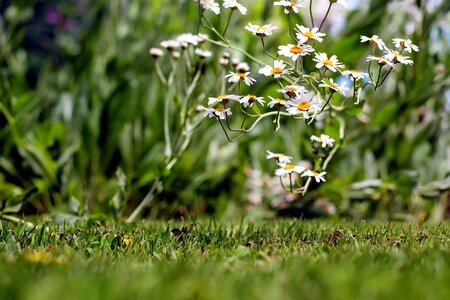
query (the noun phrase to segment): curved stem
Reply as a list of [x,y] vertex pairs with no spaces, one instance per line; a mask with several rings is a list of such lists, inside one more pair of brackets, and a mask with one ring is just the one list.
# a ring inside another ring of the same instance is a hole
[[227,22],[222,34],[223,36],[224,38],[226,33],[226,32],[229,26],[232,15],[234,11],[234,7],[233,9],[231,9]]
[[211,43],[214,44],[218,45],[223,47],[232,49],[241,53],[248,57],[248,58],[261,65],[265,65],[265,63],[258,59],[253,56],[244,50],[240,48],[227,43],[228,44],[223,43],[219,41],[212,40],[207,38],[206,40]]
[[389,70],[381,81],[379,85],[378,86],[378,87],[382,85],[386,79],[388,75],[389,75],[393,68],[392,66],[390,69],[391,70]]
[[156,72],[159,78],[163,84],[163,85],[167,85],[167,81],[165,77],[162,72],[159,62],[159,60],[156,60],[155,65]]
[[309,10],[310,16],[312,27],[315,27],[314,22],[314,20],[312,10],[313,0],[310,0]]
[[265,45],[264,39],[265,38],[261,37],[261,40],[263,48],[266,54],[270,56],[270,57],[275,60],[278,59],[269,52],[268,51]]
[[331,93],[325,104],[319,112],[320,113],[324,112],[323,111],[326,107],[330,101],[334,93],[334,91],[331,91]]
[[149,206],[153,200],[157,187],[161,184],[161,180],[158,176],[153,183],[153,184],[150,190],[138,206],[127,219],[125,223],[130,223],[135,221],[145,208]]
[[379,86],[379,83],[382,69],[382,65],[380,65],[379,68],[378,76],[377,77],[377,81],[375,85],[375,88],[374,88],[376,91]]
[[333,4],[333,3],[330,2],[329,6],[328,7],[327,11],[324,18],[323,19],[319,27],[319,30],[318,31],[320,32],[324,23],[328,16],[330,11]]
[[322,169],[325,170],[326,170],[329,163],[339,148],[339,145],[336,145],[329,154],[325,160],[322,166]]

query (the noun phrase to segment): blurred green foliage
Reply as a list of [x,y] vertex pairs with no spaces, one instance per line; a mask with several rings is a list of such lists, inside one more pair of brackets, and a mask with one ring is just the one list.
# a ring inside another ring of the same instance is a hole
[[[358,105],[349,104],[333,112],[333,118],[320,120],[315,127],[307,127],[299,122],[283,122],[281,130],[274,135],[271,122],[262,122],[254,132],[232,144],[227,142],[218,125],[212,120],[205,120],[195,132],[188,148],[167,172],[164,157],[163,108],[167,93],[154,73],[154,63],[147,50],[180,33],[195,32],[198,17],[196,4],[187,0],[172,1],[170,6],[163,1],[102,1],[38,1],[32,6],[26,1],[17,1],[5,7],[0,22],[0,208],[3,213],[35,214],[52,213],[69,213],[75,216],[98,214],[120,217],[129,215],[148,193],[156,180],[162,180],[150,209],[144,213],[158,218],[207,213],[237,217],[247,200],[246,168],[257,168],[268,174],[273,172],[272,166],[265,161],[265,150],[281,151],[298,159],[315,159],[309,145],[309,136],[322,130],[335,138],[339,137],[339,122],[345,123],[345,140],[340,141],[341,147],[328,169],[327,182],[308,194],[309,200],[323,195],[337,204],[341,212],[356,217],[373,216],[390,217],[424,213],[440,219],[447,207],[450,170],[449,110],[445,108],[445,94],[450,85],[448,33],[450,4],[445,0],[435,9],[427,9],[427,1],[412,2],[409,10],[391,8],[402,1],[371,1],[365,9],[350,11],[344,30],[335,37],[327,39],[321,50],[337,55],[346,65],[360,67],[367,53],[359,41],[359,35],[379,34],[386,41],[396,37],[411,38],[422,50],[413,56],[415,65],[394,71],[380,91],[368,93]],[[234,16],[227,36],[233,44],[267,61],[253,37],[242,29],[247,22],[271,21],[287,28],[288,24],[281,10],[274,9],[271,1],[248,1],[248,16]],[[220,82],[223,72],[217,61],[223,48],[207,44],[215,55],[204,65],[205,73],[191,97],[190,115],[194,115],[196,102],[205,105],[208,97],[220,94]],[[176,136],[184,134],[178,111],[183,100],[174,95],[169,100],[175,103],[170,112],[170,128]],[[276,87],[274,83],[262,79],[251,91],[256,95],[271,95]],[[270,50],[287,41],[288,35],[276,34],[266,43]],[[188,70],[177,75],[179,89],[188,84],[194,74]],[[226,19],[210,15],[213,25],[224,26]],[[411,19],[412,10],[421,15],[419,19]],[[214,38],[213,32],[203,29],[201,31]],[[334,24],[328,23],[324,28],[329,31]],[[163,72],[168,72],[169,66],[163,66]],[[296,22],[305,22],[300,15]],[[253,70],[258,66],[249,61]]]

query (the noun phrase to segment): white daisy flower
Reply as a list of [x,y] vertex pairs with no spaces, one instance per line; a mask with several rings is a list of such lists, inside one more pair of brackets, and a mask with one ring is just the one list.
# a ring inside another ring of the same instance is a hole
[[268,36],[272,35],[272,31],[277,29],[279,27],[271,24],[267,24],[262,26],[251,24],[253,23],[248,23],[245,27],[245,29],[249,31],[255,35],[255,36],[262,37]]
[[283,6],[284,8],[284,12],[285,14],[289,14],[292,10],[295,13],[299,13],[299,8],[306,7],[305,0],[290,1],[282,0],[281,1],[275,2],[274,1],[274,6]]
[[349,76],[352,81],[356,81],[365,78],[363,77],[368,77],[368,73],[365,73],[360,71],[356,69],[352,69],[350,70],[346,70],[341,73],[345,76]]
[[282,153],[274,153],[270,151],[266,150],[267,153],[266,158],[266,159],[270,159],[274,158],[278,160],[278,162],[288,164],[291,162],[292,157],[286,155]]
[[344,67],[345,66],[341,63],[340,63],[335,54],[329,58],[326,53],[315,53],[315,56],[313,60],[314,61],[318,63],[314,66],[319,69],[323,67],[333,72],[335,72],[339,69]]
[[304,119],[309,119],[309,111],[317,111],[320,107],[316,99],[313,94],[305,91],[300,91],[297,97],[286,102],[287,112],[294,115],[302,114]]
[[274,66],[266,65],[265,67],[261,68],[260,69],[258,73],[267,76],[272,76],[275,78],[280,78],[282,75],[291,73],[290,72],[290,70],[286,69],[285,71],[286,64],[281,60],[275,60],[274,62]]
[[250,69],[249,65],[247,65],[249,64],[245,62],[241,62],[236,65],[235,70],[238,72],[248,72]]
[[210,10],[217,15],[220,14],[220,8],[218,3],[217,3],[213,0],[200,0],[200,4],[202,5],[203,9],[208,10]]
[[180,44],[190,44],[195,46],[199,44],[198,43],[202,42],[204,40],[199,35],[195,35],[191,33],[184,33],[177,36],[176,39]]
[[282,89],[277,89],[276,91],[284,94],[286,98],[293,98],[298,97],[299,93],[306,90],[303,86],[293,85],[288,85],[290,86],[286,86]]
[[391,67],[394,67],[394,65],[390,60],[383,56],[375,56],[369,55],[366,60],[369,61],[377,61],[378,65],[383,66],[387,65]]
[[263,97],[258,97],[254,95],[250,95],[244,96],[238,101],[245,107],[250,107],[256,102],[261,103],[259,104],[264,105],[265,102]]
[[308,53],[314,52],[314,49],[309,45],[302,45],[304,44],[298,45],[289,44],[287,45],[282,45],[277,48],[279,49],[278,54],[290,58],[294,61],[295,61],[301,56],[305,56],[310,54]]
[[316,141],[320,143],[322,148],[325,148],[326,146],[333,147],[333,142],[334,144],[335,140],[327,135],[323,134],[321,134],[320,137],[313,135],[310,137],[311,141]]
[[379,46],[377,47],[381,50],[387,49],[386,45],[381,38],[378,37],[378,35],[372,35],[372,37],[369,37],[361,35],[360,38],[361,43],[369,41],[372,46]]
[[417,52],[419,51],[419,47],[416,45],[412,44],[412,42],[410,39],[394,38],[393,41],[394,45],[398,48],[402,48],[406,51],[410,53],[412,52],[412,50]]
[[301,166],[293,164],[289,164],[278,162],[280,163],[277,163],[280,168],[276,170],[275,171],[275,175],[278,176],[283,176],[294,173],[294,172],[300,174],[305,171],[305,168]]
[[212,118],[217,117],[220,119],[225,119],[227,115],[228,116],[232,114],[230,108],[225,109],[221,107],[215,108],[210,108],[202,107],[202,108],[204,111],[204,117],[207,117]]
[[410,57],[401,55],[398,51],[395,51],[388,49],[385,52],[385,58],[389,60],[393,63],[395,64],[399,63],[407,65],[412,65],[413,63],[413,61],[408,58]]
[[321,181],[325,182],[326,181],[324,177],[327,172],[320,172],[320,173],[315,171],[307,170],[301,175],[301,177],[305,177],[306,176],[314,178],[318,184]]
[[180,43],[178,41],[174,40],[164,40],[166,41],[162,41],[160,44],[162,47],[169,51],[172,51],[180,47]]
[[224,77],[227,78],[228,78],[228,82],[235,82],[244,81],[245,84],[249,86],[253,84],[253,82],[256,82],[256,80],[248,76],[251,73],[249,72],[229,72],[229,74]]
[[196,48],[195,50],[195,54],[199,56],[202,59],[207,58],[212,56],[212,52],[207,50],[203,50],[199,48]]
[[149,53],[152,57],[156,59],[164,55],[164,53],[161,49],[157,48],[151,48],[149,51]]
[[271,100],[268,104],[267,106],[270,108],[272,108],[276,105],[277,106],[286,106],[287,101],[286,99],[274,98],[270,96],[268,96]]
[[225,105],[226,104],[231,100],[235,101],[239,101],[240,97],[241,96],[236,95],[232,95],[224,94],[225,95],[220,95],[214,98],[215,97],[209,97],[208,100],[208,105],[212,106],[218,103]]
[[246,7],[241,4],[240,4],[235,0],[224,0],[223,5],[224,8],[238,9],[239,11],[242,15],[246,15],[247,9]]
[[338,92],[345,96],[347,90],[348,92],[349,88],[343,85],[340,85],[337,83],[331,78],[330,77],[329,82],[328,82],[324,80],[320,81],[323,82],[319,84],[319,87],[327,87],[333,92]]
[[296,34],[299,44],[302,44],[310,40],[315,40],[319,42],[323,42],[323,36],[327,36],[325,35],[327,34],[319,32],[317,27],[312,28],[311,30],[308,28],[297,24],[296,27],[298,28],[294,29],[299,33]]

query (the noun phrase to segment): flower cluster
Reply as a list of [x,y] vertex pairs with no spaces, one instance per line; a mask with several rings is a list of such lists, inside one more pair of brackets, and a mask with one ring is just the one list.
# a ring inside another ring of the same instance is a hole
[[[293,158],[282,153],[275,153],[267,150],[266,159],[275,159],[279,168],[275,170],[275,175],[281,177],[289,176],[290,181],[292,181],[292,175],[297,174],[301,177],[308,177],[314,179],[318,183],[322,181],[325,182],[325,176],[327,172],[321,172],[313,170],[308,169],[304,166],[300,164],[295,164],[290,160]],[[329,141],[333,140],[327,136]]]
[[[318,183],[326,181],[324,176],[328,173],[322,170],[320,171],[307,168],[311,164],[307,163],[292,163],[292,157],[286,155],[282,153],[275,153],[267,150],[266,159],[275,159],[279,168],[275,170],[275,175],[279,177],[281,181],[285,176],[289,177],[289,182],[291,187],[290,192],[293,192],[292,187],[292,182],[296,179],[292,177],[295,175],[301,178],[306,177],[310,179],[314,179]],[[332,148],[335,140],[329,136],[321,133],[320,137],[314,136],[314,135],[310,138],[312,142],[317,142],[321,144],[322,148],[328,147]]]
[[[383,84],[393,68],[399,64],[410,65],[414,62],[405,54],[419,51],[418,46],[414,45],[410,39],[394,38],[392,50],[378,35],[367,36],[361,35],[360,41],[364,43],[368,42],[372,47],[371,52],[366,59],[367,70],[361,70],[353,66],[348,67],[335,55],[324,48],[322,43],[328,36],[322,30],[325,19],[334,4],[348,5],[345,0],[330,0],[328,9],[320,25],[316,26],[311,12],[311,26],[304,24],[293,24],[292,14],[296,14],[313,2],[303,0],[283,1],[273,1],[274,7],[281,7],[289,19],[289,33],[292,40],[281,45],[276,45],[276,56],[266,46],[266,41],[278,32],[279,26],[269,23],[260,25],[250,22],[243,26],[250,38],[261,44],[262,48],[267,55],[268,61],[261,61],[245,51],[238,51],[252,60],[253,66],[230,57],[230,53],[224,52],[218,61],[223,75],[219,78],[222,83],[219,95],[203,96],[208,105],[199,107],[205,117],[216,119],[220,124],[228,140],[233,141],[230,136],[235,135],[236,139],[252,130],[259,121],[267,117],[273,118],[274,130],[277,131],[281,125],[280,119],[286,117],[305,120],[307,125],[312,124],[317,116],[323,113],[332,119],[332,110],[336,109],[339,101],[344,103],[352,96],[355,103],[359,103],[359,96],[371,88],[375,90]],[[215,0],[193,0],[198,3],[200,15],[198,26],[203,25],[216,35],[218,40],[211,39],[205,35],[186,33],[160,43],[174,58],[183,50],[194,46],[195,51],[188,51],[202,60],[211,57],[212,53],[199,47],[205,41],[234,50],[238,50],[225,35],[234,11],[238,11],[242,15],[247,15],[247,8],[235,0],[225,0],[219,3]],[[316,162],[313,169],[291,162],[292,157],[267,151],[267,159],[275,158],[279,168],[275,170],[275,175],[281,177],[297,175],[301,178],[307,177],[318,182],[325,181],[327,163],[321,165],[320,161]],[[333,147],[334,139],[324,134],[309,137],[313,143],[320,146],[322,153],[327,148],[333,148],[329,153],[330,159],[338,149]],[[223,29],[215,28],[208,19],[211,15],[205,12],[211,12],[216,15],[221,15],[221,9],[229,9],[228,20]],[[274,81],[279,87],[276,91],[260,96],[256,85]],[[158,48],[152,48],[149,53],[157,59],[165,52]],[[374,60],[379,66],[378,70],[371,70]],[[240,128],[233,128],[236,122],[240,123]],[[304,70],[313,69],[310,75]],[[346,82],[350,82],[353,86],[346,86]],[[248,126],[249,120],[253,120],[252,124]],[[250,114],[249,107],[255,112]],[[306,185],[302,192],[308,190]],[[392,69],[386,70],[385,66]]]
[[380,67],[386,66],[386,65],[393,68],[397,63],[408,65],[414,64],[413,63],[409,56],[401,55],[405,51],[410,53],[413,51],[418,52],[420,48],[416,45],[414,45],[410,39],[394,38],[393,43],[396,49],[392,49],[388,48],[383,40],[376,35],[370,36],[372,37],[363,36],[362,35],[360,39],[362,43],[369,42],[374,48],[377,47],[381,52],[382,50],[382,55],[377,56],[371,55],[367,56],[367,61],[377,61]]

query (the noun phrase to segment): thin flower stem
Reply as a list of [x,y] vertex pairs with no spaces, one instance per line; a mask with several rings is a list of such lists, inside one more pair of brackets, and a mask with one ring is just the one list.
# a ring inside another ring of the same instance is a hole
[[288,15],[289,23],[289,30],[290,36],[295,40],[293,41],[297,41],[297,40],[293,32],[292,19],[292,14],[290,11]]
[[310,0],[309,10],[310,16],[312,27],[315,27],[314,22],[314,20],[312,10],[313,0]]
[[220,41],[212,40],[207,38],[206,40],[211,43],[214,44],[227,48],[229,48],[237,51],[243,54],[248,57],[248,58],[261,65],[265,65],[265,63],[258,59],[253,56],[244,50],[240,48],[227,43],[227,44],[224,43]]
[[202,15],[203,17],[203,12],[202,7],[200,1],[198,1],[198,21],[196,27],[196,34],[199,34],[200,27],[201,23]]
[[242,133],[240,134],[236,137],[237,138],[231,139],[229,136],[226,130],[219,117],[217,117],[218,120],[224,132],[226,137],[229,142],[234,142],[240,138],[242,136],[248,132],[244,130],[240,132]]
[[302,192],[302,196],[304,196],[308,190],[310,184],[312,179],[310,178],[312,177],[308,177],[308,178],[303,188]]
[[200,65],[193,79],[186,92],[185,98],[181,112],[181,114],[180,118],[182,126],[184,127],[186,119],[187,119],[187,111],[189,106],[189,102],[192,97],[191,96],[193,92],[197,85],[201,75],[201,67]]
[[184,52],[184,58],[186,65],[187,73],[190,74],[192,69],[191,59],[189,53],[188,49],[186,49],[182,52]]
[[170,125],[169,114],[170,106],[169,106],[172,95],[172,92],[174,89],[173,83],[177,68],[178,64],[174,64],[172,71],[168,78],[167,85],[169,88],[168,92],[166,94],[164,106],[164,127],[165,149],[165,156],[168,161],[172,156],[172,150],[170,132]]
[[353,94],[352,101],[355,102],[356,92],[356,79],[353,79]]
[[279,176],[281,186],[282,186],[285,191],[288,191],[284,184],[282,177],[283,176]]
[[280,115],[281,107],[279,104],[278,107],[276,118],[274,121],[275,125],[274,123],[274,132],[278,131],[280,127]]
[[327,100],[325,104],[319,112],[319,114],[323,112],[323,111],[326,107],[330,101],[334,93],[334,91],[331,91],[330,95]]
[[239,128],[243,129],[244,128],[245,120],[246,122],[247,113],[246,112],[247,108],[244,108],[245,113],[244,116],[243,120],[241,124],[241,127]]
[[339,148],[339,145],[336,145],[331,151],[325,160],[322,166],[322,170],[326,170],[329,163]]
[[153,200],[157,187],[161,185],[162,181],[158,176],[153,183],[153,184],[150,190],[138,206],[127,219],[125,223],[130,223],[135,221],[145,208],[149,206]]
[[161,67],[158,60],[156,60],[155,65],[155,67],[157,75],[163,84],[163,85],[167,85],[167,81],[163,73],[162,72]]
[[227,115],[225,113],[225,118],[227,127],[230,131],[237,132],[241,132],[244,130],[240,129],[235,129],[231,128],[230,124],[229,123],[229,119]]
[[234,9],[231,9],[229,16],[227,20],[227,22],[222,34],[224,38],[225,37],[226,39],[226,36],[225,36],[230,23],[231,18],[234,11]]
[[287,174],[289,175],[290,191],[292,194],[293,191],[293,187],[292,178],[292,174],[291,173]]
[[261,40],[263,48],[266,54],[270,56],[270,57],[275,60],[278,59],[269,52],[268,51],[265,45],[264,39],[265,38],[261,37]]
[[330,11],[333,4],[333,3],[330,2],[329,6],[328,7],[327,11],[324,18],[321,23],[319,27],[319,30],[318,31],[320,32],[324,23],[328,16]]
[[368,73],[372,83],[374,82],[371,70],[372,61],[369,61],[368,69]]
[[379,85],[378,86],[378,87],[382,85],[392,70],[393,68],[392,66],[381,81]]
[[203,24],[202,25],[214,32],[220,39],[226,43],[228,43],[228,42],[224,36],[218,32],[205,16],[202,16],[205,21],[206,21],[207,25]]
[[379,83],[382,69],[382,65],[380,65],[379,68],[378,76],[377,77],[377,81],[375,85],[375,88],[374,88],[376,91],[379,86]]

